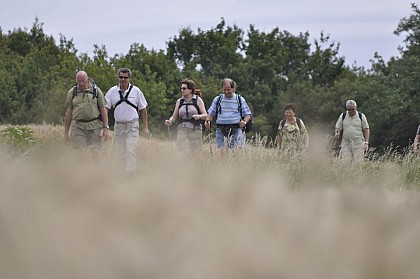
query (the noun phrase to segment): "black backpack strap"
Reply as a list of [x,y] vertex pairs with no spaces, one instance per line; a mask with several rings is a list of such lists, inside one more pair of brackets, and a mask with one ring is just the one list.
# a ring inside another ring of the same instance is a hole
[[95,83],[90,84],[92,85],[93,98],[98,98],[97,89],[97,87]]
[[198,102],[198,98],[201,98],[197,95],[196,94],[194,98],[193,96],[192,102],[193,100],[193,104],[199,114],[201,114],[200,107],[199,109]]
[[192,100],[192,104],[185,104],[185,99],[183,98],[180,99],[180,103],[178,109],[185,105],[186,107],[187,113],[187,117],[188,115],[188,105],[193,105],[196,109],[199,114],[201,113],[200,109],[198,105],[198,100],[199,96],[195,95],[194,95],[191,100]]
[[118,106],[123,102],[124,102],[124,98],[121,90],[118,91],[120,95],[120,100],[115,104],[114,109]]
[[[341,117],[342,119],[342,130],[344,129],[343,126],[344,128],[344,124],[343,122],[346,116],[346,112],[344,112]],[[363,124],[362,121],[363,121],[362,118],[363,113],[362,113],[358,111],[358,114],[361,122],[361,126]],[[362,129],[363,131],[363,128]]]
[[[344,121],[344,120],[346,116],[346,112],[342,113],[341,117],[343,121]],[[362,117],[363,113],[359,112],[358,113],[359,117],[362,122]]]
[[[185,99],[183,98],[180,99],[178,110],[183,106],[185,105],[186,107],[186,113],[187,117],[189,117],[188,112],[188,105],[193,105],[196,109],[199,114],[200,112],[200,110],[197,103],[198,101],[199,96],[195,95],[192,99],[192,104],[189,103],[185,103]],[[185,122],[189,122],[195,125],[196,126],[198,126],[201,122],[200,120],[196,120],[192,118],[187,119],[183,119],[179,118],[179,121],[180,123]]]
[[[300,130],[302,128],[301,119],[297,117],[296,118],[296,122]],[[285,127],[286,120],[284,119],[283,118],[280,122],[281,129],[283,129],[284,125]]]
[[129,105],[131,106],[138,111],[138,107],[129,101],[128,102],[128,97],[130,93],[132,88],[133,88],[133,85],[131,84],[127,93],[124,98],[123,93],[121,90],[118,91],[120,95],[120,100],[115,104],[114,109],[123,102],[125,102]]
[[285,119],[282,119],[280,122],[281,129],[283,129],[285,124]]
[[[242,108],[242,96],[239,94],[237,94],[238,98],[238,111],[240,112],[241,118],[242,119],[244,118]],[[252,118],[252,113],[251,116]]]
[[[95,83],[91,83],[92,87],[92,92],[94,100],[96,98],[98,98],[97,87]],[[73,98],[77,96],[77,84],[75,84],[73,88],[73,95],[72,99]]]
[[215,117],[217,118],[217,115],[221,113],[221,105],[222,95],[224,94],[220,94],[217,100],[216,105],[216,113]]
[[242,102],[241,95],[237,94],[238,102],[238,110],[240,113],[241,119],[243,119],[242,106]]
[[181,97],[180,102],[178,109],[182,107],[184,104],[185,100],[186,99],[182,98]]
[[77,96],[77,84],[75,84],[73,88],[73,94],[72,99]]
[[300,118],[296,117],[296,122],[300,130],[301,130],[302,127],[301,120]]

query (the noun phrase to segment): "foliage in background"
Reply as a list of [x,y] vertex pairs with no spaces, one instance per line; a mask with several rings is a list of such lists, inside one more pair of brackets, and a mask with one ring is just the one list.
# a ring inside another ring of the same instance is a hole
[[250,137],[260,134],[274,139],[279,121],[283,118],[284,103],[295,102],[299,116],[304,120],[311,134],[321,128],[331,134],[338,116],[344,109],[346,99],[356,99],[360,111],[366,114],[371,127],[371,145],[384,152],[391,143],[400,150],[409,145],[419,121],[420,101],[420,34],[420,11],[416,4],[412,4],[412,15],[401,20],[394,33],[397,37],[405,35],[404,46],[399,46],[401,57],[393,57],[387,62],[377,52],[372,59],[371,68],[345,66],[345,58],[340,55],[340,44],[332,41],[329,35],[323,33],[311,43],[307,32],[296,35],[278,28],[265,32],[259,31],[252,23],[247,31],[235,26],[227,26],[223,18],[215,27],[208,30],[184,28],[168,41],[166,50],[147,50],[144,45],[132,44],[128,53],[109,57],[105,45],[95,45],[92,57],[77,51],[73,42],[62,35],[58,44],[43,31],[43,24],[36,18],[31,30],[18,28],[0,36],[0,103],[0,124],[17,124],[40,123],[63,124],[64,97],[74,83],[75,73],[79,70],[86,70],[104,92],[117,83],[117,69],[124,66],[133,70],[132,82],[140,87],[149,102],[150,129],[154,135],[162,137],[167,133],[162,121],[171,115],[176,99],[180,97],[179,84],[184,77],[193,78],[204,94],[203,98],[207,108],[220,92],[220,81],[225,77],[233,78],[238,83],[238,92],[246,98],[253,112],[256,125]]

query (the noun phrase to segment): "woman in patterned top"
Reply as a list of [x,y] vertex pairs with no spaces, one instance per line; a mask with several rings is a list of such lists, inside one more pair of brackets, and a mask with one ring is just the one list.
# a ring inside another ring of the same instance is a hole
[[278,127],[277,142],[277,146],[281,154],[291,155],[295,155],[297,153],[301,153],[308,148],[309,144],[309,136],[306,128],[302,120],[294,115],[296,112],[294,103],[289,103],[284,106],[284,113],[285,119],[281,120]]

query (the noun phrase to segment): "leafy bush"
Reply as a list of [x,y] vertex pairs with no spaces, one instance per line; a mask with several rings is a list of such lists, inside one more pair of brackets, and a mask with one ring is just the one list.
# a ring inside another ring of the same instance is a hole
[[13,151],[19,154],[22,154],[28,150],[31,144],[36,142],[34,137],[34,133],[32,129],[28,127],[14,126],[8,126],[8,127],[0,131],[0,140],[1,144],[9,147]]

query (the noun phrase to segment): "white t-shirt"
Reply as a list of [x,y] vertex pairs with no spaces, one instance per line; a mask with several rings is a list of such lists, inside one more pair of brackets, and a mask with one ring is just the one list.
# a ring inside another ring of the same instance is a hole
[[[120,122],[127,122],[135,120],[139,118],[138,111],[133,107],[124,101],[115,108],[114,115],[115,121]],[[145,98],[143,93],[141,91],[137,86],[133,86],[129,94],[128,99],[131,103],[137,106],[139,110],[146,108],[148,104]],[[120,90],[119,84],[113,87],[106,93],[105,98],[107,103],[106,107],[109,109],[114,106],[118,102],[120,101],[120,96],[119,91]],[[123,96],[126,96],[132,84],[129,84],[128,89],[123,92]]]

